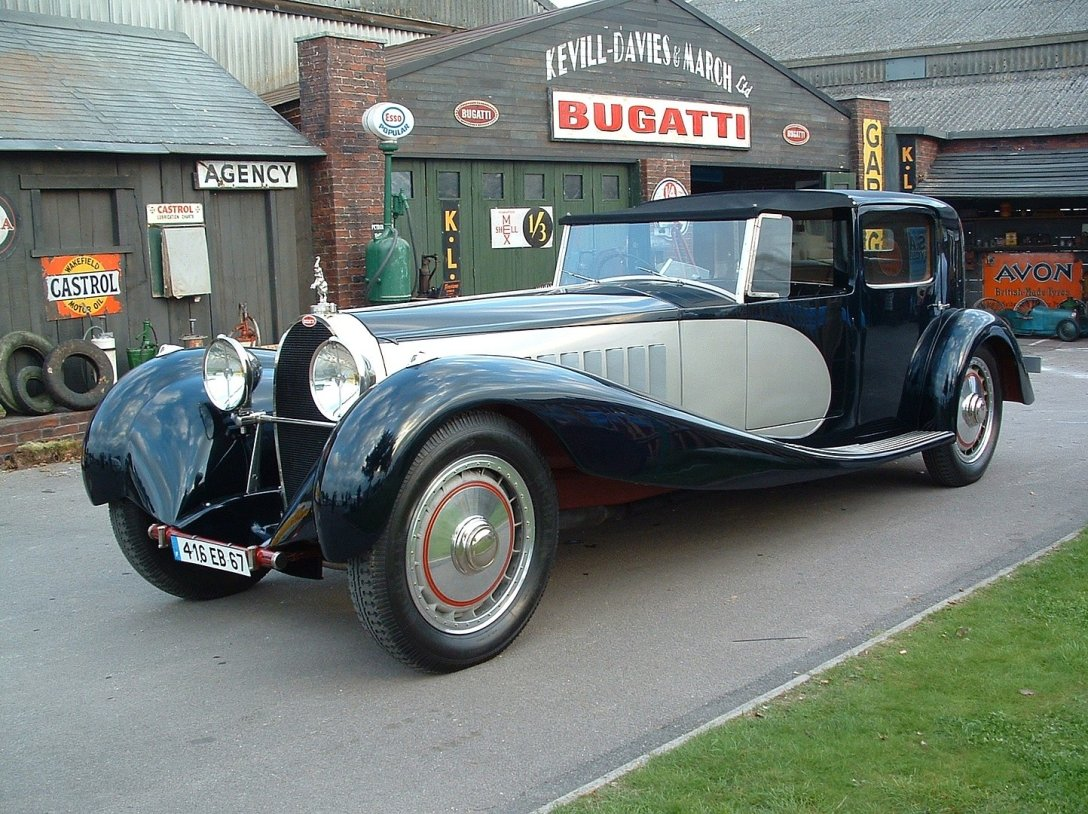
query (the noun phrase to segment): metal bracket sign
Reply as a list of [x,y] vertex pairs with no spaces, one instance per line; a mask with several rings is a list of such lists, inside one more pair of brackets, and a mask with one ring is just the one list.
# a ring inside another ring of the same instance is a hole
[[16,218],[14,208],[8,199],[0,194],[0,257],[2,257],[13,248],[17,231]]
[[100,254],[47,257],[41,258],[46,298],[51,307],[48,318],[53,321],[114,314],[122,311],[121,292],[121,254]]

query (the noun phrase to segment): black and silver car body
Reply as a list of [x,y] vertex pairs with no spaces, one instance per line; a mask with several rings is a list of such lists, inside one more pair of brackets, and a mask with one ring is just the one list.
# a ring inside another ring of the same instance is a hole
[[959,487],[980,479],[996,447],[1003,401],[1033,402],[1032,388],[1017,343],[1004,322],[986,311],[963,308],[963,240],[955,211],[936,200],[901,194],[821,191],[710,194],[654,202],[617,213],[566,218],[554,285],[533,291],[306,315],[286,331],[274,355],[220,338],[206,351],[178,351],[141,366],[123,378],[97,412],[85,440],[84,479],[93,503],[109,503],[118,542],[137,570],[159,588],[183,597],[207,598],[244,590],[270,569],[317,578],[326,564],[346,564],[356,609],[380,643],[401,660],[426,669],[457,669],[491,657],[511,643],[539,602],[553,560],[561,512],[619,504],[673,489],[751,489],[829,476],[921,452],[936,482]]

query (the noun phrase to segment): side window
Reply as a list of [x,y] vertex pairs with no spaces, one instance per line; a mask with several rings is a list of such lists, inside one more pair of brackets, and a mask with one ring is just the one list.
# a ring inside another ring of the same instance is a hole
[[838,218],[833,211],[812,212],[794,218],[791,257],[791,298],[847,293],[851,287],[851,266],[850,223],[845,213],[839,213]]
[[790,216],[765,214],[758,217],[758,234],[748,293],[753,298],[784,298],[797,299],[840,294],[849,291],[851,286],[850,262],[849,219],[842,213],[837,218],[832,211],[821,211]]
[[438,198],[441,200],[453,200],[460,199],[461,195],[460,184],[460,173],[453,171],[438,171],[437,176]]
[[758,233],[751,282],[748,293],[755,298],[784,298],[789,296],[791,275],[792,219],[786,216],[764,214],[758,217]]
[[414,198],[413,175],[412,171],[398,170],[392,172],[391,181],[391,188],[393,193],[402,195],[408,199]]
[[871,287],[916,286],[930,282],[934,278],[935,258],[935,223],[925,214],[913,212],[875,212],[863,213],[861,224],[864,243],[862,253],[867,285]]

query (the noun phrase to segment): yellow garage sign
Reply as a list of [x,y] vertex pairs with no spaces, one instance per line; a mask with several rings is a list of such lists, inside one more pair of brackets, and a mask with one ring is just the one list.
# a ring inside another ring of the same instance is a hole
[[84,255],[42,257],[43,277],[50,320],[72,319],[118,313],[122,312],[120,254]]
[[863,123],[863,190],[881,190],[885,189],[884,180],[884,143],[881,120],[864,118]]

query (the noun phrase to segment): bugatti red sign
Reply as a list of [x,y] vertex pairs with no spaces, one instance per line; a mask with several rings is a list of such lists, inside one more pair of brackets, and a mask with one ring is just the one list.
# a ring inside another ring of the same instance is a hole
[[810,132],[804,124],[793,123],[786,126],[782,132],[783,139],[788,143],[792,145],[799,146],[808,142],[810,138]]
[[479,100],[468,100],[457,105],[454,111],[454,117],[460,124],[470,127],[489,127],[499,119],[499,112],[496,106],[487,101]]
[[590,94],[551,90],[552,138],[557,140],[634,142],[742,149],[750,149],[749,108],[745,106],[714,104],[690,100],[671,100]]

